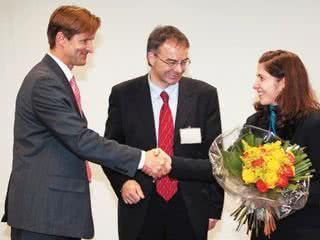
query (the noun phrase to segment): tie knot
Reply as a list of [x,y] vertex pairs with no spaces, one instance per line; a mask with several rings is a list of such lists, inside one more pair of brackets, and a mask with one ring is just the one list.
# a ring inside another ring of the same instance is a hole
[[162,91],[160,95],[163,101],[163,102],[167,104],[169,99],[169,95],[164,91],[163,92]]

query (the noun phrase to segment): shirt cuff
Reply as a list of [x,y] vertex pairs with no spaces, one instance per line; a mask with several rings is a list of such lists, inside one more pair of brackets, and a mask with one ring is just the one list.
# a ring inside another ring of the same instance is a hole
[[141,152],[141,156],[140,161],[138,166],[138,170],[141,170],[143,167],[145,162],[145,158],[146,152],[142,150]]

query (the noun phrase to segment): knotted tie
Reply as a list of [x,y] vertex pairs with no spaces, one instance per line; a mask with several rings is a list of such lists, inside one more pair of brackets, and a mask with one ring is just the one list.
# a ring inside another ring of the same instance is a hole
[[[81,99],[80,92],[75,80],[74,75],[70,81],[70,85],[73,91],[79,111],[81,115],[82,117],[83,115],[83,113],[81,105]],[[92,174],[90,166],[87,160],[85,162],[87,174],[88,180],[90,183],[92,179]]]
[[[159,127],[158,146],[171,157],[173,154],[174,130],[173,120],[170,108],[168,103],[169,97],[167,93],[163,91],[160,95],[163,101],[163,104],[160,111],[159,123]],[[168,202],[174,195],[177,191],[178,185],[178,181],[170,178],[169,176],[164,176],[164,177],[156,181],[156,191],[164,200]]]
[[269,105],[270,118],[269,125],[269,130],[275,134],[276,134],[276,117],[275,106],[273,105]]

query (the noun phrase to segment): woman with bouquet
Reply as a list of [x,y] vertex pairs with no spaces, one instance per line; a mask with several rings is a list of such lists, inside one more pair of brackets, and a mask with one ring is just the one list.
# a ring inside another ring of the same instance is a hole
[[[305,207],[291,215],[277,222],[277,230],[270,235],[272,240],[316,239],[320,239],[320,146],[319,142],[320,134],[320,104],[316,99],[311,88],[306,70],[303,63],[297,55],[287,51],[278,50],[265,52],[258,61],[257,78],[254,84],[254,88],[258,96],[258,100],[254,106],[257,112],[248,118],[246,124],[253,125],[273,132],[284,140],[288,140],[293,144],[297,144],[303,147],[311,160],[314,169],[313,178],[311,179],[309,199]],[[251,239],[268,239],[261,228],[258,238],[255,234],[252,234]]]

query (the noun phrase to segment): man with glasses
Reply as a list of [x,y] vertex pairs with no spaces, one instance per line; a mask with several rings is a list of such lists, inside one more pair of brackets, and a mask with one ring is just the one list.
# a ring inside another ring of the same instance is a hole
[[[210,164],[208,160],[208,151],[212,142],[221,132],[220,116],[218,98],[216,89],[209,84],[182,76],[191,62],[188,54],[189,42],[185,35],[178,29],[172,26],[162,26],[154,29],[149,37],[147,47],[147,60],[150,67],[150,72],[143,76],[124,82],[113,87],[109,101],[108,119],[106,125],[105,136],[124,144],[144,149],[159,147],[172,157],[172,170],[170,175],[155,181],[144,173],[137,172],[134,177],[127,177],[107,168],[103,168],[110,181],[119,200],[118,214],[119,240],[202,240],[207,239],[207,232],[215,226],[216,221],[220,218],[223,202],[223,193],[212,177]],[[184,157],[187,161],[176,161]]]

